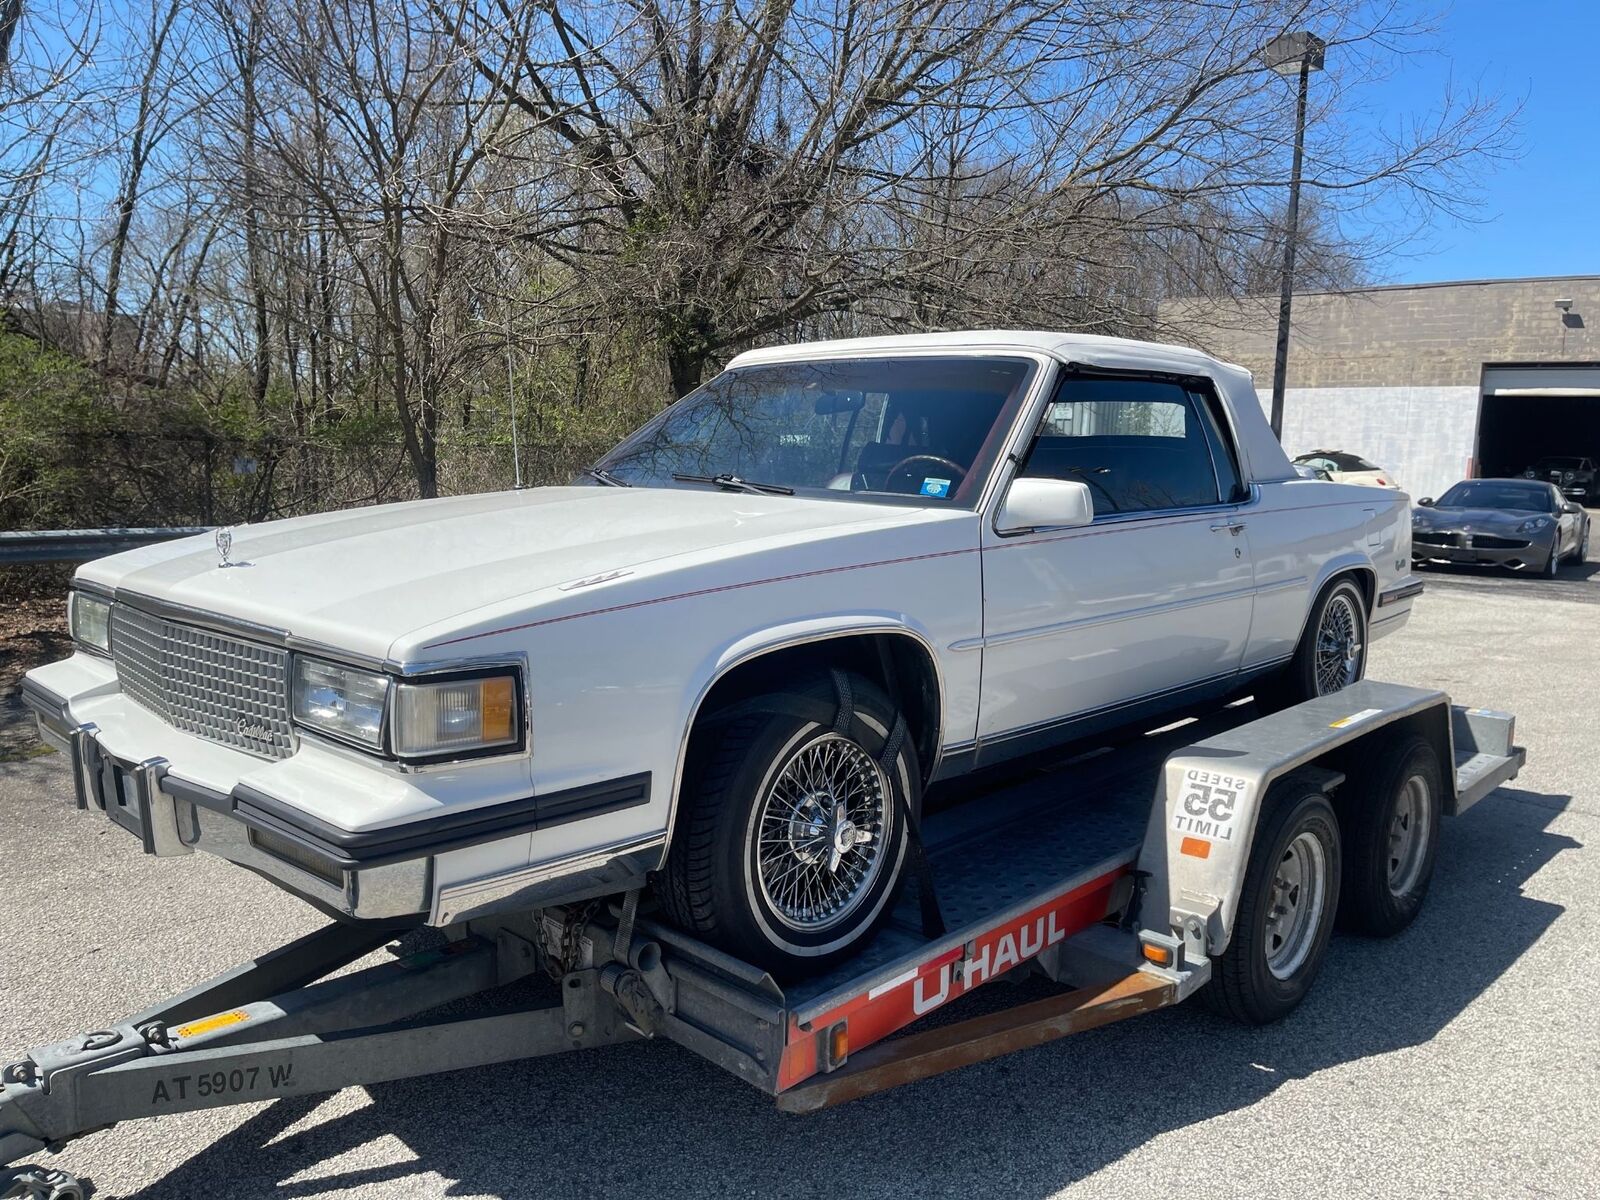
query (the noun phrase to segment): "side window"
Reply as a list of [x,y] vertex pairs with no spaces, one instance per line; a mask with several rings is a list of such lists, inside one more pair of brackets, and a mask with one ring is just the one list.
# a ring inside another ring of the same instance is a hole
[[1221,497],[1224,502],[1241,501],[1247,497],[1248,491],[1244,484],[1237,453],[1227,426],[1221,402],[1208,385],[1195,385],[1189,389],[1191,398],[1196,407],[1214,464]]
[[1226,472],[1213,464],[1213,443],[1219,450],[1227,446],[1204,397],[1173,381],[1118,377],[1069,376],[1048,407],[1022,469],[1021,475],[1081,481],[1089,486],[1097,513],[1124,513],[1212,505],[1233,496],[1239,480],[1230,456],[1224,454],[1220,461],[1230,464]]

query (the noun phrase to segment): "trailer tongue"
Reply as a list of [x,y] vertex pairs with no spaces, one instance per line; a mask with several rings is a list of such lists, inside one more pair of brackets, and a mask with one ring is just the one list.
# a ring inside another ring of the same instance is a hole
[[[1230,995],[1222,1007],[1252,1020],[1282,1015],[1259,1007],[1281,992],[1291,1008],[1314,976],[1340,887],[1338,828],[1327,841],[1331,795],[1352,831],[1396,813],[1384,853],[1430,865],[1437,824],[1416,820],[1416,780],[1440,779],[1436,811],[1455,815],[1516,774],[1524,760],[1509,714],[1451,706],[1441,693],[1367,682],[1273,715],[1228,728],[1231,709],[1183,732],[1214,731],[1179,749],[1171,732],[1010,785],[928,818],[923,835],[946,931],[930,935],[913,885],[887,928],[866,950],[825,975],[790,985],[637,912],[638,893],[601,905],[465,923],[389,962],[325,979],[408,930],[369,923],[334,924],[104,1029],[34,1049],[0,1073],[0,1164],[20,1159],[124,1120],[369,1084],[653,1037],[670,1038],[771,1094],[789,1111],[811,1111],[1179,1002],[1222,970]],[[1061,994],[895,1037],[920,1019],[988,982],[1027,970],[1070,987]],[[65,1171],[0,1166],[0,1197],[68,1198],[87,1194]],[[463,1012],[459,1002],[544,972],[560,983],[511,1008]],[[1253,1000],[1237,980],[1256,954],[1282,986]],[[1397,795],[1378,794],[1370,763],[1407,762]],[[1395,888],[1410,876],[1369,872]]]

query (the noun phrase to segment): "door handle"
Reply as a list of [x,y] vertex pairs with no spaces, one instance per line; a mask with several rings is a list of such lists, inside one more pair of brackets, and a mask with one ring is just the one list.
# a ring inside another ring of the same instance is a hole
[[1210,524],[1211,531],[1221,531],[1225,530],[1236,536],[1244,530],[1245,526],[1244,522],[1233,520],[1217,522]]

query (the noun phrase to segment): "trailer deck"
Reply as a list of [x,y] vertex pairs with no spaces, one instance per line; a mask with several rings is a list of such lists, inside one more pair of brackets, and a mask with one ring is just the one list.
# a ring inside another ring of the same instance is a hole
[[[925,818],[923,839],[945,928],[926,930],[916,879],[910,879],[889,924],[867,949],[823,975],[789,984],[649,918],[635,892],[608,903],[479,920],[447,930],[449,940],[357,972],[324,978],[398,936],[399,927],[338,923],[98,1031],[35,1049],[0,1072],[0,1164],[123,1120],[345,1087],[652,1037],[670,1038],[767,1092],[790,1111],[809,1111],[1180,1001],[1204,984],[1228,943],[1253,829],[1275,782],[1292,776],[1326,792],[1340,787],[1346,762],[1400,736],[1427,738],[1448,774],[1443,812],[1459,813],[1517,772],[1524,759],[1509,714],[1450,706],[1442,694],[1366,682],[1272,716],[1245,721],[1251,710],[1228,709],[1010,780]],[[919,1032],[907,1028],[980,985],[1024,970],[1071,987],[1057,996]],[[431,1012],[544,969],[560,980],[554,996],[487,1015]],[[0,1168],[0,1194],[65,1200],[82,1194],[72,1177],[36,1167]],[[1209,812],[1199,826],[1183,812]]]

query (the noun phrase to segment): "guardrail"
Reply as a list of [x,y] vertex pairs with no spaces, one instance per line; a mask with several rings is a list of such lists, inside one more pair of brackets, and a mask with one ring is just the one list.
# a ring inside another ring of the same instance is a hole
[[210,531],[213,526],[164,528],[118,528],[0,532],[0,565],[59,562],[81,562],[126,550]]

